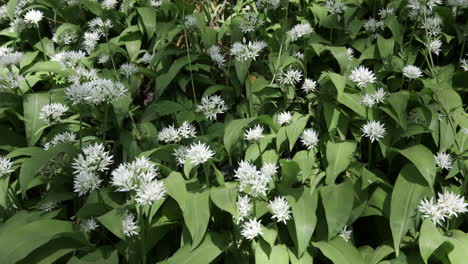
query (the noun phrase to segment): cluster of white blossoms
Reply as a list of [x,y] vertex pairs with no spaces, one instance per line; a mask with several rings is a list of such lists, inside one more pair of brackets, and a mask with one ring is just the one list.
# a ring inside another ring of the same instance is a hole
[[100,35],[107,35],[109,30],[113,27],[112,21],[109,19],[107,19],[103,20],[103,19],[99,17],[95,17],[97,18],[92,19],[88,24],[92,32],[96,32]]
[[290,36],[291,41],[295,41],[301,38],[302,37],[307,35],[313,32],[313,30],[309,23],[300,23],[302,24],[297,24],[288,32],[289,38]]
[[261,222],[262,221],[255,218],[245,222],[244,223],[242,226],[241,235],[246,238],[246,239],[251,240],[258,236],[263,234],[262,229]]
[[87,69],[81,66],[77,66],[73,71],[68,77],[68,81],[73,84],[78,85],[79,85],[86,82],[95,81],[99,80],[98,74],[96,69]]
[[131,63],[125,63],[120,66],[120,73],[126,77],[128,78],[138,72],[138,68],[135,64]]
[[366,67],[361,65],[353,70],[350,75],[349,77],[352,81],[356,83],[358,87],[364,87],[368,85],[376,82],[376,78],[373,72]]
[[307,78],[306,78],[301,88],[305,93],[310,93],[315,91],[317,87],[317,82],[311,79]]
[[44,212],[50,212],[56,208],[58,207],[59,203],[58,203],[54,201],[47,201],[49,202],[44,202],[38,205],[37,209],[38,209]]
[[184,25],[186,28],[190,28],[195,27],[197,22],[197,18],[195,16],[191,15],[186,15],[184,18]]
[[78,193],[80,196],[97,189],[102,181],[97,173],[108,170],[108,166],[113,163],[112,157],[109,152],[105,151],[104,145],[102,144],[95,143],[87,146],[82,149],[83,154],[79,154],[77,158],[75,158],[72,164],[72,168],[74,169],[74,191]]
[[30,9],[24,16],[24,21],[29,24],[34,24],[32,25],[38,26],[38,24],[43,18],[44,13],[40,11],[35,9]]
[[337,0],[327,0],[325,4],[325,6],[328,12],[329,13],[333,15],[338,15],[338,19],[342,18],[341,17],[341,16],[347,8],[346,4],[341,1]]
[[386,7],[388,8],[383,8],[379,10],[378,15],[380,16],[381,20],[385,19],[387,17],[395,14],[395,10],[394,8]]
[[236,205],[238,213],[238,218],[236,222],[238,224],[243,221],[243,220],[249,216],[253,208],[253,203],[252,205],[250,198],[246,195],[242,196],[238,195]]
[[5,156],[0,156],[0,177],[2,177],[14,171],[13,169],[12,171],[12,166],[13,164],[10,159],[3,157]]
[[466,58],[461,58],[460,61],[460,65],[464,71],[468,71],[468,59]]
[[84,48],[88,54],[91,54],[96,47],[102,35],[103,34],[98,31],[87,31],[89,32],[85,32],[83,36],[83,43],[82,43]]
[[112,172],[111,184],[116,187],[118,192],[133,192],[136,194],[134,198],[137,203],[141,205],[149,205],[165,197],[166,191],[163,181],[157,181],[158,169],[155,164],[145,157],[141,157],[130,163],[124,163],[119,165],[119,167]]
[[46,124],[50,124],[55,122],[59,122],[62,120],[62,116],[70,109],[65,105],[60,103],[49,103],[51,104],[44,105],[41,109],[40,113],[39,114],[39,119],[43,119]]
[[67,31],[61,32],[59,36],[55,31],[52,37],[52,41],[60,45],[69,45],[76,42],[78,38],[77,34],[73,31],[69,30]]
[[429,199],[426,198],[421,201],[418,207],[419,212],[421,213],[424,218],[429,218],[435,224],[441,225],[444,221],[452,218],[453,216],[458,217],[458,215],[463,213],[468,212],[467,206],[468,206],[463,197],[450,191],[444,190],[444,193],[438,193],[438,197],[437,201],[432,197]]
[[428,51],[436,55],[440,55],[439,54],[441,50],[442,45],[442,41],[438,39],[437,40],[433,40],[428,44],[427,45]]
[[303,145],[307,147],[307,149],[311,149],[317,146],[319,142],[318,134],[314,129],[310,128],[309,129],[305,129],[301,135],[301,141]]
[[72,132],[65,131],[67,132],[60,133],[56,135],[48,142],[44,145],[44,150],[47,150],[59,144],[72,144],[76,142],[76,135]]
[[422,26],[427,32],[427,34],[431,37],[436,37],[441,34],[442,30],[442,20],[438,17],[433,16],[435,17],[430,17],[425,20]]
[[160,7],[162,5],[163,1],[164,0],[151,0],[150,3],[151,6],[154,7]]
[[276,9],[280,6],[280,0],[257,0],[256,3],[256,7],[259,9],[275,10]]
[[339,232],[339,236],[344,240],[347,242],[348,241],[351,239],[352,231],[353,230],[347,230],[347,226],[345,225],[341,231]]
[[195,166],[206,162],[213,157],[215,153],[211,149],[209,146],[204,143],[198,142],[199,143],[194,143],[190,146],[186,146],[182,145],[175,149],[173,155],[174,155],[179,166],[183,166],[188,159]]
[[151,64],[152,61],[154,57],[155,56],[148,52],[145,52],[143,56],[141,57],[140,61],[145,64]]
[[24,57],[24,53],[22,52],[15,51],[11,48],[9,47],[0,47],[0,68],[6,67],[10,67],[14,65],[17,65],[22,61]]
[[125,236],[128,237],[135,236],[133,235],[138,235],[138,226],[135,221],[135,217],[134,214],[127,211],[125,211],[122,216],[122,230]]
[[197,105],[196,111],[199,112],[203,112],[206,118],[210,120],[216,120],[218,114],[223,114],[226,110],[227,112],[228,108],[225,103],[225,102],[221,97],[217,95],[212,95],[214,96],[206,96],[201,99],[201,104]]
[[289,85],[293,86],[300,82],[302,78],[302,73],[301,71],[297,69],[290,68],[285,71],[281,71],[278,75],[277,79],[280,85]]
[[383,124],[378,121],[371,120],[362,126],[361,130],[363,134],[364,137],[368,137],[369,138],[371,142],[378,141],[385,136],[386,132],[386,131]]
[[22,75],[16,72],[7,72],[5,75],[5,76],[0,75],[0,89],[19,89],[21,84],[25,79]]
[[60,63],[60,65],[64,68],[69,68],[74,69],[77,65],[79,61],[80,60],[84,58],[86,54],[82,51],[62,51],[60,52],[55,54],[51,59],[51,61],[55,61]]
[[251,12],[249,12],[244,14],[243,19],[240,23],[239,25],[243,33],[253,32],[264,24],[264,20],[261,18],[259,18],[257,13]]
[[304,58],[304,54],[302,52],[298,51],[297,51],[293,53],[292,56],[298,59],[303,60]]
[[191,122],[184,121],[180,127],[175,129],[174,124],[162,129],[158,134],[158,139],[167,143],[177,143],[184,139],[192,138],[196,136],[196,130],[195,126],[190,123]]
[[452,160],[450,154],[443,152],[439,152],[435,155],[434,156],[436,165],[441,168],[443,169],[450,170],[452,167]]
[[347,52],[348,60],[352,61],[354,58],[354,50],[351,48],[347,48]]
[[414,20],[418,19],[423,20],[425,16],[426,17],[430,17],[432,14],[434,7],[438,6],[438,5],[442,4],[442,0],[409,0],[407,5],[410,10],[409,17]]
[[375,93],[371,94],[365,94],[362,98],[362,103],[367,107],[372,107],[377,104],[379,103],[383,103],[386,95],[387,94],[384,90],[383,88],[379,88]]
[[206,162],[214,156],[214,153],[209,146],[204,143],[199,142],[197,143],[193,143],[188,149],[186,159],[189,159],[191,163],[195,165],[199,165],[204,163]]
[[268,184],[276,172],[277,168],[275,164],[271,163],[266,163],[262,166],[261,170],[257,170],[256,166],[246,161],[241,161],[237,170],[235,170],[235,177],[239,182],[239,191],[247,193],[254,197],[258,197],[260,195],[265,195],[269,189]]
[[250,59],[255,60],[257,56],[258,57],[260,53],[267,45],[264,41],[249,41],[247,44],[244,38],[243,42],[237,42],[233,43],[230,49],[230,54],[234,56],[236,60],[240,62],[244,62]]
[[284,111],[277,115],[277,122],[279,125],[288,124],[292,121],[292,116],[291,112],[288,111]]
[[94,230],[98,228],[99,226],[96,221],[94,217],[93,217],[86,219],[82,220],[81,224],[80,225],[83,231],[89,233]]
[[217,45],[213,45],[208,49],[208,53],[210,57],[218,66],[218,67],[222,67],[226,61],[222,53],[221,52],[221,48]]
[[420,68],[416,66],[412,65],[408,65],[404,67],[403,66],[402,72],[404,76],[410,79],[416,79],[422,77],[422,72]]
[[268,206],[272,211],[272,219],[276,219],[277,222],[283,222],[285,225],[287,220],[291,219],[290,213],[291,214],[290,206],[287,200],[283,197],[275,197],[274,200],[270,201]]
[[103,0],[101,3],[102,8],[105,9],[109,10],[113,9],[117,9],[116,8],[118,4],[118,1],[116,0]]
[[263,126],[259,125],[257,125],[252,128],[250,128],[247,130],[245,132],[244,136],[247,141],[256,141],[264,137],[263,134],[263,130],[264,130]]
[[81,83],[75,83],[70,86],[66,88],[65,93],[67,97],[73,106],[78,104],[99,105],[105,103],[109,103],[120,98],[124,96],[127,91],[127,89],[122,83],[113,81],[108,79],[102,79],[98,78],[87,82]]

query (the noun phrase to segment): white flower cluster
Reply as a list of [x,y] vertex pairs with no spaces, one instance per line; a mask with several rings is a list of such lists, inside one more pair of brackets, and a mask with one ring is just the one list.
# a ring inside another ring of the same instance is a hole
[[450,220],[453,216],[457,217],[459,213],[460,214],[468,212],[467,206],[468,206],[463,197],[450,191],[445,190],[443,193],[438,193],[438,197],[437,201],[432,197],[429,199],[422,199],[419,205],[418,209],[424,218],[429,218],[435,224],[441,225],[445,220]]
[[174,125],[170,125],[170,126],[162,129],[158,134],[159,141],[160,140],[169,143],[174,142],[172,143],[177,143],[184,139],[192,138],[196,136],[196,128],[190,123],[186,121],[185,120],[179,128],[175,128]]
[[204,143],[199,142],[197,143],[193,143],[188,149],[185,159],[189,159],[191,163],[195,165],[195,166],[198,165],[202,164],[206,162],[214,156],[214,152],[211,150],[209,146]]
[[128,192],[133,191],[136,193],[135,200],[137,203],[142,205],[155,203],[154,202],[164,198],[166,191],[163,181],[157,181],[158,172],[158,168],[148,159],[144,157],[141,157],[130,163],[124,163],[119,165],[119,167],[112,172],[112,177],[111,182],[113,186],[117,187],[117,191],[122,192]]
[[250,59],[255,60],[257,56],[258,57],[260,53],[267,45],[264,41],[250,41],[246,44],[244,38],[243,42],[237,42],[233,43],[230,50],[230,54],[234,56],[236,60],[240,62],[244,62]]
[[52,39],[53,42],[58,44],[61,45],[69,45],[76,42],[78,38],[77,34],[73,31],[68,30],[70,31],[65,31],[58,35],[57,32],[54,33]]
[[341,16],[347,8],[346,4],[338,0],[327,0],[325,4],[325,6],[328,12],[329,13],[333,15],[338,15],[338,18],[340,21],[341,17]]
[[0,68],[6,67],[10,67],[14,65],[18,65],[22,60],[24,56],[24,52],[16,52],[12,50],[14,49],[7,47],[0,47]]
[[56,208],[57,208],[59,204],[57,202],[53,201],[47,201],[49,202],[44,202],[39,205],[38,205],[37,209],[38,209],[44,212],[50,212]]
[[310,93],[315,91],[317,87],[317,82],[311,79],[307,78],[306,78],[301,88],[305,93]]
[[24,77],[16,72],[7,72],[4,77],[0,75],[0,88],[3,89],[19,89],[21,84],[25,79]]
[[354,50],[351,48],[347,48],[347,52],[348,60],[352,61],[354,58]]
[[151,6],[154,7],[160,7],[162,5],[163,1],[164,0],[151,0],[150,3]]
[[442,29],[442,20],[438,17],[434,17],[428,17],[424,22],[422,26],[426,31],[427,29],[427,34],[431,37],[436,37],[441,33]]
[[82,220],[81,224],[80,225],[83,230],[84,231],[88,233],[89,233],[99,227],[99,226],[96,221],[95,218],[91,217],[92,218]]
[[111,155],[105,149],[103,144],[94,143],[96,144],[89,145],[83,148],[83,154],[79,154],[77,158],[75,158],[72,164],[74,171],[74,191],[78,193],[80,196],[97,189],[102,181],[97,173],[108,170],[108,166],[113,163]]
[[263,133],[262,135],[264,128],[260,125],[256,125],[255,127],[251,128],[250,128],[245,132],[244,136],[247,141],[256,141],[262,138],[263,138]]
[[102,33],[99,31],[87,31],[89,32],[85,32],[83,36],[83,43],[84,48],[88,54],[91,54],[92,52],[95,48],[101,37]]
[[353,70],[350,75],[349,77],[352,81],[356,83],[358,87],[363,87],[367,86],[367,84],[375,83],[376,79],[376,78],[373,72],[366,67],[361,65]]
[[146,64],[150,64],[152,61],[154,57],[154,56],[148,52],[145,52],[141,59],[141,62]]
[[302,77],[302,73],[301,71],[297,69],[289,68],[289,69],[285,71],[281,71],[278,75],[277,79],[280,84],[283,85],[289,85],[293,86],[301,81]]
[[226,60],[225,59],[221,52],[221,48],[219,46],[215,45],[214,45],[209,48],[208,53],[210,57],[218,66],[218,67],[222,67],[224,64]]
[[407,5],[410,10],[409,17],[413,20],[421,19],[421,21],[425,17],[430,17],[432,14],[434,7],[438,6],[438,5],[442,4],[442,0],[409,0]]
[[412,65],[408,65],[404,67],[403,66],[402,72],[404,76],[410,79],[416,79],[420,77],[422,77],[422,72],[420,68],[416,66]]
[[300,138],[303,145],[307,147],[307,149],[311,149],[317,146],[319,142],[318,134],[314,129],[310,128],[305,130],[304,130]]
[[97,105],[105,103],[109,103],[123,96],[127,91],[126,87],[122,83],[113,81],[108,79],[102,79],[98,78],[87,82],[81,83],[75,83],[70,86],[66,88],[65,93],[67,97],[73,105],[77,105],[82,103],[90,105]]
[[353,230],[347,230],[347,226],[345,225],[341,231],[339,232],[339,236],[344,240],[347,242],[348,241],[351,239],[352,231]]
[[427,45],[428,51],[436,55],[440,55],[439,54],[441,50],[442,45],[442,41],[438,39],[437,40],[433,40]]
[[214,96],[206,96],[201,99],[201,104],[197,105],[196,111],[199,112],[203,112],[206,118],[210,120],[216,120],[218,114],[223,114],[226,110],[227,112],[228,108],[225,103],[225,102],[221,97],[217,95],[212,95]]
[[195,26],[197,22],[197,18],[195,16],[191,15],[186,15],[184,19],[184,25],[186,28],[190,28],[195,27]]
[[0,156],[0,177],[2,177],[14,171],[13,169],[12,171],[12,166],[13,164],[10,159],[3,157],[5,156]]
[[460,65],[464,71],[468,71],[468,59],[465,58],[461,58],[460,61]]
[[276,219],[278,223],[279,222],[283,222],[285,225],[287,220],[291,219],[290,213],[291,214],[290,206],[287,200],[283,197],[275,197],[274,200],[269,202],[269,208],[271,209],[273,214],[272,219]]
[[395,12],[394,8],[383,8],[379,10],[378,15],[380,16],[381,20],[385,19],[387,17],[395,14]]
[[269,189],[268,184],[275,173],[277,168],[275,164],[271,163],[266,163],[262,166],[261,170],[257,170],[256,166],[246,161],[241,161],[237,170],[235,170],[235,176],[239,182],[239,190],[242,192],[246,192],[252,196],[257,197],[260,195],[265,195]]
[[68,68],[66,67],[73,69],[77,66],[78,62],[85,57],[85,53],[82,51],[62,51],[60,52],[55,54],[51,59],[51,61],[55,61],[60,63],[60,65],[64,68]]
[[371,142],[378,141],[385,136],[386,132],[384,126],[380,121],[376,121],[372,120],[363,125],[361,129],[362,132],[364,137],[369,137],[371,141]]
[[38,24],[43,18],[44,13],[40,11],[35,9],[30,9],[24,16],[24,21],[29,24],[34,24],[32,25],[38,26]]
[[103,0],[101,4],[102,8],[105,9],[109,10],[113,9],[117,9],[116,8],[118,4],[118,1],[116,0]]
[[251,12],[249,12],[244,14],[243,19],[240,23],[240,25],[239,25],[243,33],[253,32],[264,24],[264,20],[261,18],[259,18],[257,13]]
[[70,109],[65,105],[60,103],[51,103],[46,105],[45,105],[41,108],[41,112],[39,114],[39,119],[40,119],[44,120],[46,124],[50,124],[55,122],[59,122],[62,120],[62,116]]
[[236,222],[238,224],[243,221],[243,220],[249,216],[253,208],[253,204],[251,202],[250,198],[246,195],[242,196],[239,196],[238,195],[236,204],[239,216]]
[[364,23],[364,27],[366,31],[370,34],[371,34],[371,39],[375,39],[377,36],[376,32],[380,29],[384,29],[385,25],[383,20],[378,20],[372,17],[371,17]]
[[284,111],[277,115],[277,122],[279,125],[288,124],[292,121],[292,116],[291,112],[288,111]]
[[365,106],[370,108],[379,103],[383,103],[386,95],[387,93],[382,89],[384,88],[379,88],[375,93],[371,94],[365,94],[362,98],[362,102]]
[[254,219],[250,219],[249,221],[244,222],[243,227],[242,225],[241,235],[246,238],[246,239],[251,240],[258,236],[263,234],[262,229],[261,222],[262,221],[255,218]]
[[131,63],[125,63],[120,66],[120,73],[126,77],[128,78],[138,72],[138,68],[135,64]]
[[59,144],[63,144],[64,143],[68,144],[72,144],[76,142],[76,135],[72,132],[71,132],[65,131],[67,132],[60,133],[56,135],[48,142],[44,145],[44,150],[47,150]]
[[276,9],[280,6],[280,0],[257,0],[256,3],[256,7],[259,9],[275,10]]
[[92,32],[95,32],[99,34],[97,35],[107,35],[109,30],[113,27],[112,21],[109,19],[107,19],[103,20],[103,19],[99,17],[95,17],[97,18],[92,19],[88,24]]
[[288,33],[290,38],[293,42],[304,36],[305,36],[313,32],[313,30],[309,23],[302,23],[294,26]]
[[95,69],[89,69],[89,70],[81,66],[77,66],[74,70],[68,77],[68,81],[73,84],[79,85],[86,82],[93,81],[97,81],[99,80],[97,70]]
[[127,211],[125,211],[122,216],[122,230],[125,236],[128,237],[135,236],[133,235],[138,235],[138,226],[135,221],[135,217],[134,214]]
[[452,160],[450,154],[443,152],[438,152],[437,155],[434,155],[436,165],[441,168],[443,169],[450,170],[452,167]]

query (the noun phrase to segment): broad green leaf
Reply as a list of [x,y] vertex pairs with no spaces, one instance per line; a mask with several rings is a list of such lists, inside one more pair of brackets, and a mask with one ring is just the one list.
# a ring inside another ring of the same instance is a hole
[[394,253],[394,249],[390,246],[386,245],[382,245],[382,246],[377,247],[373,253],[366,259],[368,264],[377,264],[383,259],[393,253]]
[[336,238],[328,242],[325,241],[313,242],[314,246],[320,249],[321,252],[335,264],[361,264],[365,263],[365,262],[358,250],[349,242],[344,241],[341,237],[336,237]]
[[309,264],[313,263],[313,259],[311,255],[310,255],[308,251],[305,251],[302,257],[301,258],[297,258],[297,257],[293,251],[290,251],[292,250],[288,248],[289,257],[291,264]]
[[268,263],[269,261],[269,254],[271,250],[270,246],[264,241],[263,240],[259,240],[256,244],[255,249],[255,263]]
[[123,121],[129,112],[129,108],[132,102],[132,98],[129,95],[122,97],[112,102],[112,106],[115,114],[116,122],[120,129],[123,125]]
[[419,239],[419,248],[423,259],[425,263],[428,263],[430,257],[438,247],[442,245],[447,239],[442,235],[438,229],[430,219],[425,219],[421,227]]
[[297,248],[299,259],[303,254],[308,246],[317,222],[316,209],[317,209],[318,193],[311,194],[309,189],[305,188],[299,188],[297,189],[289,189],[281,194],[285,195],[291,207],[293,221],[288,221],[288,229]]
[[281,169],[282,183],[288,186],[291,186],[297,182],[297,177],[301,170],[297,162],[290,160],[280,160]]
[[299,138],[307,124],[308,118],[310,116],[303,116],[305,117],[301,117],[296,120],[291,124],[286,127],[286,134],[288,138],[290,151],[293,149],[298,138]]
[[123,240],[126,239],[126,238],[123,232],[122,225],[122,216],[124,212],[120,209],[113,209],[107,213],[97,218],[103,225],[105,227],[115,235],[121,239]]
[[227,249],[228,245],[228,238],[226,237],[226,233],[222,234],[210,232],[211,233],[207,233],[204,239],[198,247],[192,250],[189,244],[187,244],[182,247],[172,256],[167,260],[167,264],[205,264],[210,263],[225,250]]
[[394,93],[388,96],[387,98],[387,102],[389,102],[392,107],[398,118],[399,123],[405,131],[407,127],[407,111],[406,111],[409,99],[409,93],[406,91],[401,91],[403,92]]
[[270,259],[269,263],[272,264],[289,264],[289,256],[287,248],[285,245],[277,245],[273,247],[270,255]]
[[326,146],[326,156],[328,164],[326,171],[327,176],[326,177],[326,183],[331,184],[335,182],[337,176],[342,172],[347,169],[347,168],[353,159],[353,155],[355,151],[356,147],[356,142],[346,141],[334,143],[329,141]]
[[[182,68],[189,64],[189,59],[187,56],[186,56],[181,58],[174,60],[168,71],[162,74],[157,77],[155,82],[156,84],[155,88],[156,96],[157,97],[161,96],[180,71]],[[197,56],[196,55],[192,55],[190,58],[191,58],[191,63],[193,64],[195,60],[196,62]]]
[[25,126],[26,138],[29,146],[34,146],[37,141],[41,136],[42,132],[36,133],[39,129],[45,125],[45,122],[41,119],[39,119],[39,113],[41,112],[41,108],[45,105],[49,103],[49,95],[46,93],[37,93],[31,94],[26,95],[23,103]]
[[151,7],[139,7],[141,8],[137,8],[137,10],[140,16],[141,16],[142,22],[144,26],[149,38],[151,38],[154,34],[156,30],[156,9]]
[[358,93],[350,93],[344,92],[342,96],[338,98],[337,97],[338,102],[346,106],[362,117],[366,119],[366,109],[362,103],[361,95]]
[[185,223],[191,235],[192,239],[192,249],[197,247],[202,240],[205,234],[208,224],[210,216],[209,203],[209,194],[206,190],[205,192],[193,193],[191,192],[187,193],[187,197],[185,201],[183,216],[184,216]]
[[465,233],[459,230],[451,230],[452,234],[453,235],[448,238],[448,241],[453,245],[453,249],[451,249],[448,253],[448,257],[451,263],[452,264],[466,264],[468,257],[468,234]]
[[249,125],[255,118],[249,118],[245,119],[240,119],[232,120],[228,123],[226,124],[224,138],[224,145],[226,149],[227,152],[230,153],[232,147],[239,138],[243,135],[245,127]]
[[393,38],[387,39],[378,34],[377,37],[377,45],[381,58],[387,58],[393,55],[394,53],[394,44],[395,46],[394,40]]
[[165,180],[164,178],[164,182],[167,192],[167,194],[173,198],[178,204],[180,208],[181,208],[183,212],[185,207],[185,202],[188,196],[185,181],[182,175],[178,172],[173,171]]
[[328,234],[328,238],[329,240],[336,236],[341,229],[345,226],[349,218],[350,218],[353,207],[354,195],[353,197],[354,192],[352,183],[349,181],[345,181],[347,182],[341,184],[335,185],[331,185],[325,186],[320,189],[321,198],[325,212],[326,220],[327,218]]
[[2,257],[2,263],[8,264],[11,263],[15,263],[27,256],[31,252],[51,240],[59,234],[73,231],[72,222],[48,219],[46,220],[42,220],[36,221],[10,229],[3,233],[0,239],[0,254]]
[[406,164],[400,172],[396,181],[395,184],[391,199],[390,218],[390,223],[396,255],[398,256],[401,241],[409,229],[414,217],[415,217],[417,211],[417,207],[420,201],[428,191],[429,189],[424,179],[416,168],[410,164]]
[[398,153],[399,152],[413,163],[427,182],[431,188],[434,184],[434,182],[436,175],[436,169],[434,157],[432,153],[428,148],[421,144],[413,146],[403,149],[397,149]]
[[337,97],[338,101],[341,99],[344,93],[344,89],[346,85],[347,78],[344,76],[334,73],[327,73],[330,79],[333,83],[336,89],[337,93]]
[[210,197],[214,204],[221,209],[225,211],[230,213],[233,217],[237,217],[237,208],[236,204],[237,194],[237,190],[235,186],[231,184],[225,186],[219,187],[215,187],[210,190]]

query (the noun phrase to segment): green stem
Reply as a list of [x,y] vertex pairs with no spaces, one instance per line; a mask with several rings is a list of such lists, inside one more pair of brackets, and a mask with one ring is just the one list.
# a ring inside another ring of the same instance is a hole
[[104,33],[106,40],[109,51],[110,54],[109,54],[113,68],[114,74],[116,77],[119,82],[120,80],[120,79],[118,71],[117,71],[115,62],[113,58],[113,54],[110,44],[107,34],[107,32],[105,32],[105,35]]
[[369,170],[371,169],[372,165],[372,143],[369,137],[368,150],[368,155],[369,159],[368,160],[368,166]]
[[82,137],[83,139],[82,132],[82,127],[83,123],[82,119],[82,115],[80,113],[79,120],[80,124],[79,125],[79,138],[80,136],[79,144],[80,150],[82,147]]
[[280,61],[282,53],[283,47],[285,41],[285,37],[286,33],[285,34],[284,30],[286,27],[288,15],[288,8],[286,8],[286,12],[284,22],[282,26],[282,38],[279,52],[274,74],[270,84],[273,84],[275,80],[277,74],[280,67]]
[[210,187],[210,183],[208,171],[206,164],[203,164],[203,168],[205,176],[205,181],[208,187],[209,185]]
[[106,103],[105,106],[105,112],[103,126],[103,141],[105,145],[106,136],[107,132],[107,128],[108,112],[108,103]]
[[198,104],[195,89],[193,78],[192,67],[190,52],[189,47],[188,39],[187,35],[187,31],[185,27],[184,28],[185,42],[186,46],[187,54],[190,70],[190,77],[192,89],[193,96],[196,104]]

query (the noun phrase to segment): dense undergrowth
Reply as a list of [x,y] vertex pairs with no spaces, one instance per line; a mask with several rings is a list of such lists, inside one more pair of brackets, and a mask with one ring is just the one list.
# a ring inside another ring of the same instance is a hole
[[468,119],[465,102],[468,85],[468,1],[462,0],[349,1],[274,0],[236,1],[140,0],[10,0],[0,5],[0,255],[3,263],[334,263],[338,264],[417,263],[468,263],[467,182]]

